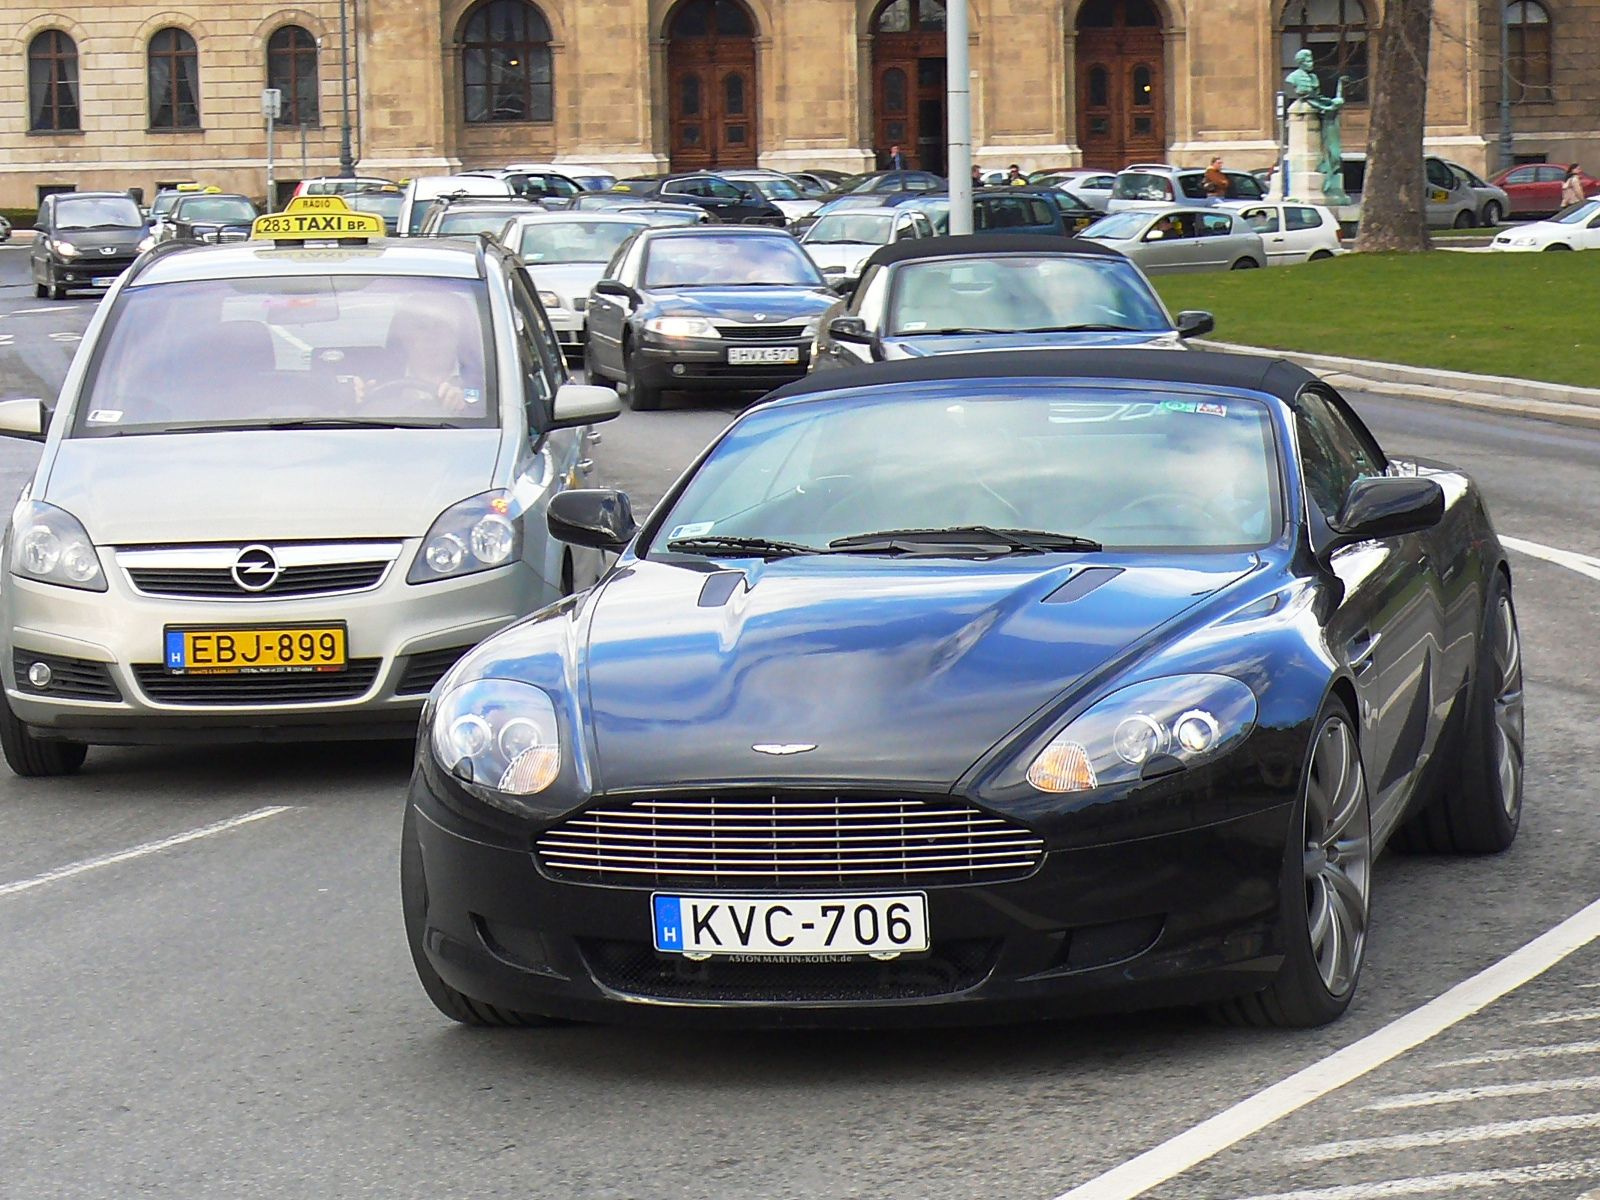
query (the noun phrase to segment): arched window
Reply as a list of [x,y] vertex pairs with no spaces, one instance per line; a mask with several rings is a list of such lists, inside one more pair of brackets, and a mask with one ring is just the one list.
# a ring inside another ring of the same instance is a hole
[[1282,11],[1281,44],[1281,74],[1286,75],[1295,68],[1294,57],[1300,49],[1310,49],[1314,58],[1314,69],[1320,79],[1322,93],[1335,96],[1341,77],[1345,79],[1343,94],[1347,102],[1363,102],[1367,99],[1368,63],[1368,31],[1366,10],[1360,0],[1289,0]]
[[543,12],[525,0],[485,0],[469,12],[463,23],[460,42],[465,121],[470,123],[549,122],[553,120],[551,32]]
[[943,31],[947,18],[942,0],[890,0],[877,13],[873,26],[875,33],[894,33],[918,31]]
[[1552,84],[1551,27],[1547,9],[1535,0],[1515,0],[1504,9],[1508,37],[1507,70],[1509,77],[1509,94],[1512,102],[1533,102],[1553,100]]
[[196,129],[200,127],[198,53],[194,38],[182,29],[166,28],[157,32],[150,40],[147,67],[150,129]]
[[267,86],[282,92],[281,114],[277,123],[292,126],[316,126],[320,120],[318,50],[316,39],[305,29],[294,24],[277,29],[269,38],[267,44]]
[[712,37],[753,37],[755,32],[749,14],[743,5],[732,0],[686,0],[673,11],[669,29],[669,38],[678,39]]
[[73,131],[81,128],[78,101],[77,51],[73,40],[61,30],[45,30],[32,39],[28,49],[29,116],[31,130],[40,132]]

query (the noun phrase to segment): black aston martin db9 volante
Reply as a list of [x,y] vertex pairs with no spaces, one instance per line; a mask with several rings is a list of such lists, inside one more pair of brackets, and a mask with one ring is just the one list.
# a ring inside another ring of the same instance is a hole
[[1373,859],[1387,842],[1468,854],[1503,850],[1515,837],[1521,808],[1522,677],[1508,565],[1473,482],[1452,468],[1389,458],[1333,388],[1283,361],[1215,354],[1088,350],[948,356],[831,373],[783,387],[731,424],[637,530],[621,493],[568,491],[550,503],[551,530],[569,542],[622,552],[598,585],[491,637],[442,679],[427,708],[403,831],[402,885],[406,928],[422,986],[445,1015],[470,1024],[534,1023],[546,1017],[782,1025],[1007,1019],[1199,1001],[1234,1022],[1305,1027],[1336,1019],[1352,1000],[1366,952]]

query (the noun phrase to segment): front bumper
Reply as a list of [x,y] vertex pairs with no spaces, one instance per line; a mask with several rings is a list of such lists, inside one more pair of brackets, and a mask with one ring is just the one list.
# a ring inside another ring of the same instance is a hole
[[[7,646],[0,669],[11,709],[38,734],[94,743],[146,743],[298,740],[325,737],[411,737],[428,690],[458,657],[493,632],[544,603],[550,589],[526,563],[419,586],[404,582],[418,543],[408,539],[380,583],[362,591],[278,599],[200,599],[150,595],[137,590],[111,550],[101,550],[110,590],[95,594],[7,575],[2,584]],[[340,623],[348,629],[346,670],[292,675],[172,676],[164,668],[165,632],[168,628],[293,626]],[[50,667],[51,683],[39,688],[26,677],[34,661]]]
[[559,344],[566,355],[575,357],[581,355],[586,337],[586,316],[584,312],[576,311],[564,307],[552,308],[546,307],[546,313]]
[[[1204,826],[1105,844],[1052,848],[1032,874],[1009,882],[926,888],[932,951],[897,962],[693,962],[652,949],[651,891],[761,895],[750,888],[611,886],[556,881],[536,864],[529,839],[479,826],[439,800],[425,770],[417,771],[410,792],[426,900],[420,919],[422,954],[448,985],[473,998],[508,1009],[573,1019],[636,1023],[771,1026],[937,1024],[1030,1019],[1197,1002],[1255,991],[1267,985],[1282,960],[1277,934],[1280,890],[1291,804],[1275,805]],[[847,888],[850,896],[909,889]]]
[[[646,341],[634,349],[632,361],[645,386],[668,390],[766,390],[803,377],[809,369],[811,341],[741,339],[732,342],[721,339],[676,339],[670,345],[658,340]],[[794,362],[763,364],[729,363],[729,349],[776,351],[794,349],[797,356]]]
[[112,256],[86,255],[68,260],[52,257],[50,261],[50,271],[56,283],[76,287],[107,287],[110,283],[97,281],[113,280],[132,265],[136,255],[131,253]]

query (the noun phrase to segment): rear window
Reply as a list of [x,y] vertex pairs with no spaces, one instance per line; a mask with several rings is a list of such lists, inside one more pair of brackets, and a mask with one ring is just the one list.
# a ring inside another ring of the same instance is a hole
[[252,222],[257,215],[252,203],[241,197],[208,197],[185,200],[178,205],[175,215],[179,220],[194,223],[239,224]]
[[1156,201],[1164,201],[1173,199],[1170,181],[1164,176],[1138,172],[1126,172],[1118,176],[1113,191],[1113,197],[1118,199]]
[[1203,199],[1206,195],[1204,188],[1204,173],[1192,173],[1179,176],[1179,185],[1185,197],[1191,199]]

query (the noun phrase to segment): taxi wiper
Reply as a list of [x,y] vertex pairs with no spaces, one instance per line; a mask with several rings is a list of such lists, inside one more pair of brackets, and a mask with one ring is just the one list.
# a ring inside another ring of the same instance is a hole
[[939,528],[915,528],[887,530],[853,535],[832,540],[828,549],[864,553],[897,553],[910,554],[961,547],[984,553],[1052,553],[1068,551],[1099,551],[1103,547],[1098,541],[1077,535],[1037,530],[1001,528],[985,525],[967,525]]
[[183,423],[166,425],[161,432],[170,433],[189,433],[302,429],[421,429],[466,428],[467,426],[449,422],[387,418],[356,418],[326,417],[322,418],[289,418],[189,424]]
[[824,549],[802,544],[757,537],[717,536],[706,535],[668,540],[667,549],[674,552],[712,556],[721,554],[748,555],[766,558],[775,558],[828,553]]

